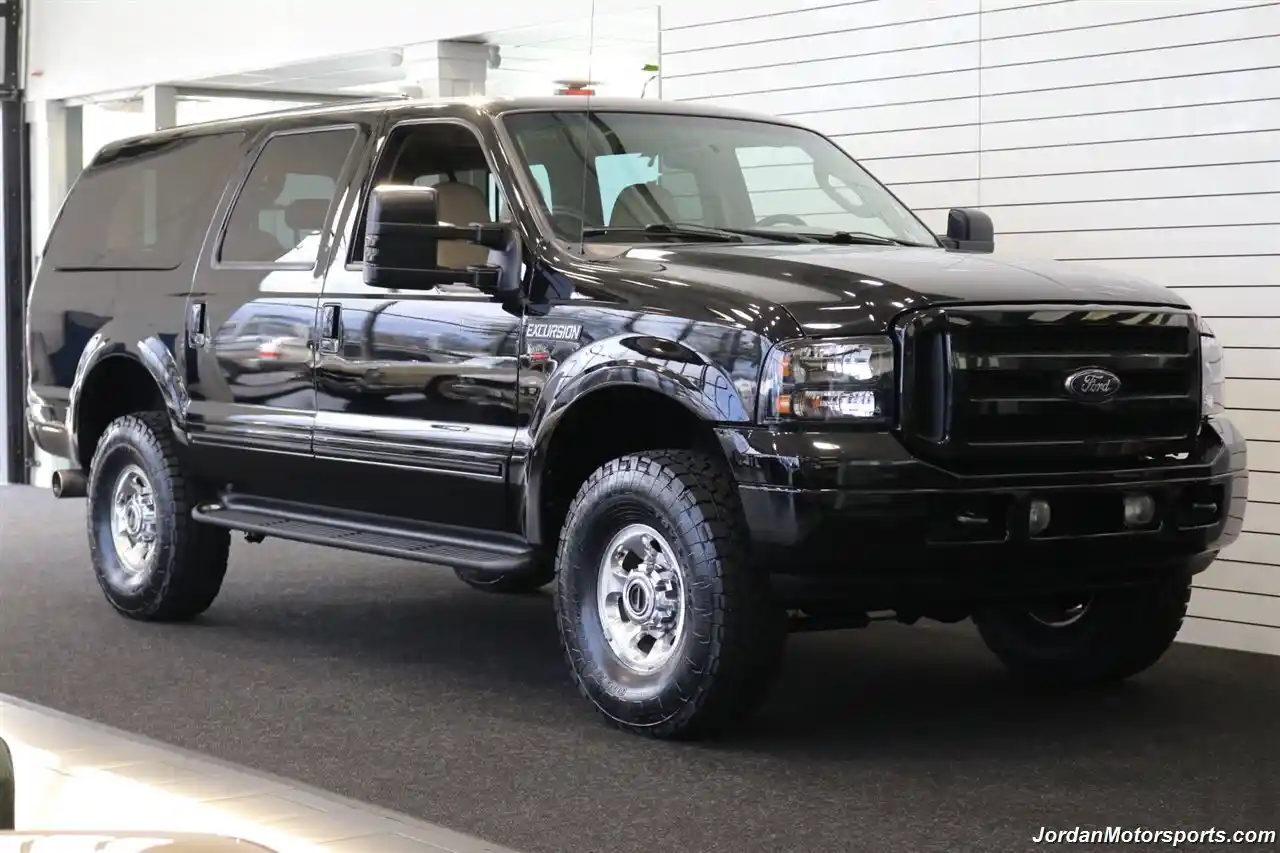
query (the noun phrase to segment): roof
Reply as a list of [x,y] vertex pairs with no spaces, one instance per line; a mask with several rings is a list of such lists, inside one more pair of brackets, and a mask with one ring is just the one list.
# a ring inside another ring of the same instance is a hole
[[114,144],[127,144],[176,136],[260,127],[275,120],[322,116],[337,120],[381,112],[394,112],[404,115],[440,113],[453,114],[463,110],[478,110],[491,117],[518,111],[629,112],[683,115],[771,122],[778,124],[795,125],[792,121],[763,114],[721,107],[709,104],[634,98],[616,98],[573,96],[555,96],[512,98],[483,97],[468,98],[406,99],[395,98],[348,102],[297,108],[188,125],[121,140]]

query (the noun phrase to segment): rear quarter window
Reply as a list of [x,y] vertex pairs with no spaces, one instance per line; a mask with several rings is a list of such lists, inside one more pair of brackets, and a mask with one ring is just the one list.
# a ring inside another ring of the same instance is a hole
[[59,270],[177,270],[194,252],[211,220],[219,198],[239,162],[244,133],[236,132],[141,143],[104,149],[74,185],[47,243],[44,262]]

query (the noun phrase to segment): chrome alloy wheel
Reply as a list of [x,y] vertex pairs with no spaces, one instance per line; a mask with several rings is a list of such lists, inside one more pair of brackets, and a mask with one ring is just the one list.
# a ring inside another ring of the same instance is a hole
[[130,577],[137,577],[149,570],[157,548],[156,517],[154,490],[145,473],[136,465],[129,465],[119,475],[113,489],[111,507],[111,533],[114,546],[121,566]]
[[1057,628],[1063,628],[1078,622],[1088,612],[1092,599],[1087,599],[1083,601],[1062,601],[1041,603],[1028,609],[1030,616],[1037,622],[1048,627]]
[[668,663],[679,647],[685,627],[685,591],[683,574],[670,546],[654,528],[644,524],[632,524],[619,531],[606,547],[601,565],[597,594],[597,602],[605,637],[613,652],[624,665],[640,674],[654,673]]

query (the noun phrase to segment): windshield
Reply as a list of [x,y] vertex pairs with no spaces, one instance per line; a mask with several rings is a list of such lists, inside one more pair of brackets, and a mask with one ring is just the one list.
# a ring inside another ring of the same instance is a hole
[[840,148],[817,133],[789,126],[756,121],[670,114],[566,111],[510,113],[502,120],[542,197],[542,202],[557,236],[573,243],[585,238],[615,242],[637,242],[667,233],[653,227],[673,224],[718,229],[746,229],[751,237],[765,233],[827,235],[838,233],[872,235],[899,242],[938,246],[935,236],[905,207]]

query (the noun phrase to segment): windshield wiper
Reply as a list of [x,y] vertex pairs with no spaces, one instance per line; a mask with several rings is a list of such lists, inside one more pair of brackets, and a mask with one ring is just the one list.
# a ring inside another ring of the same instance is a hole
[[700,238],[715,242],[742,242],[742,235],[728,231],[704,226],[683,225],[672,223],[656,223],[644,226],[606,226],[586,228],[582,231],[583,238],[621,234],[637,234],[659,236],[689,237]]
[[896,245],[900,246],[938,248],[929,244],[911,241],[864,232],[837,231],[829,233],[807,233],[803,235],[820,242],[842,245],[857,244],[882,245]]
[[636,232],[659,236],[702,237],[723,242],[742,242],[742,237],[751,237],[778,242],[795,243],[815,243],[819,241],[815,236],[792,232],[763,229],[716,227],[702,225],[697,223],[663,222],[640,227],[620,226],[613,227],[609,226],[584,229],[583,236],[604,236],[617,232]]

